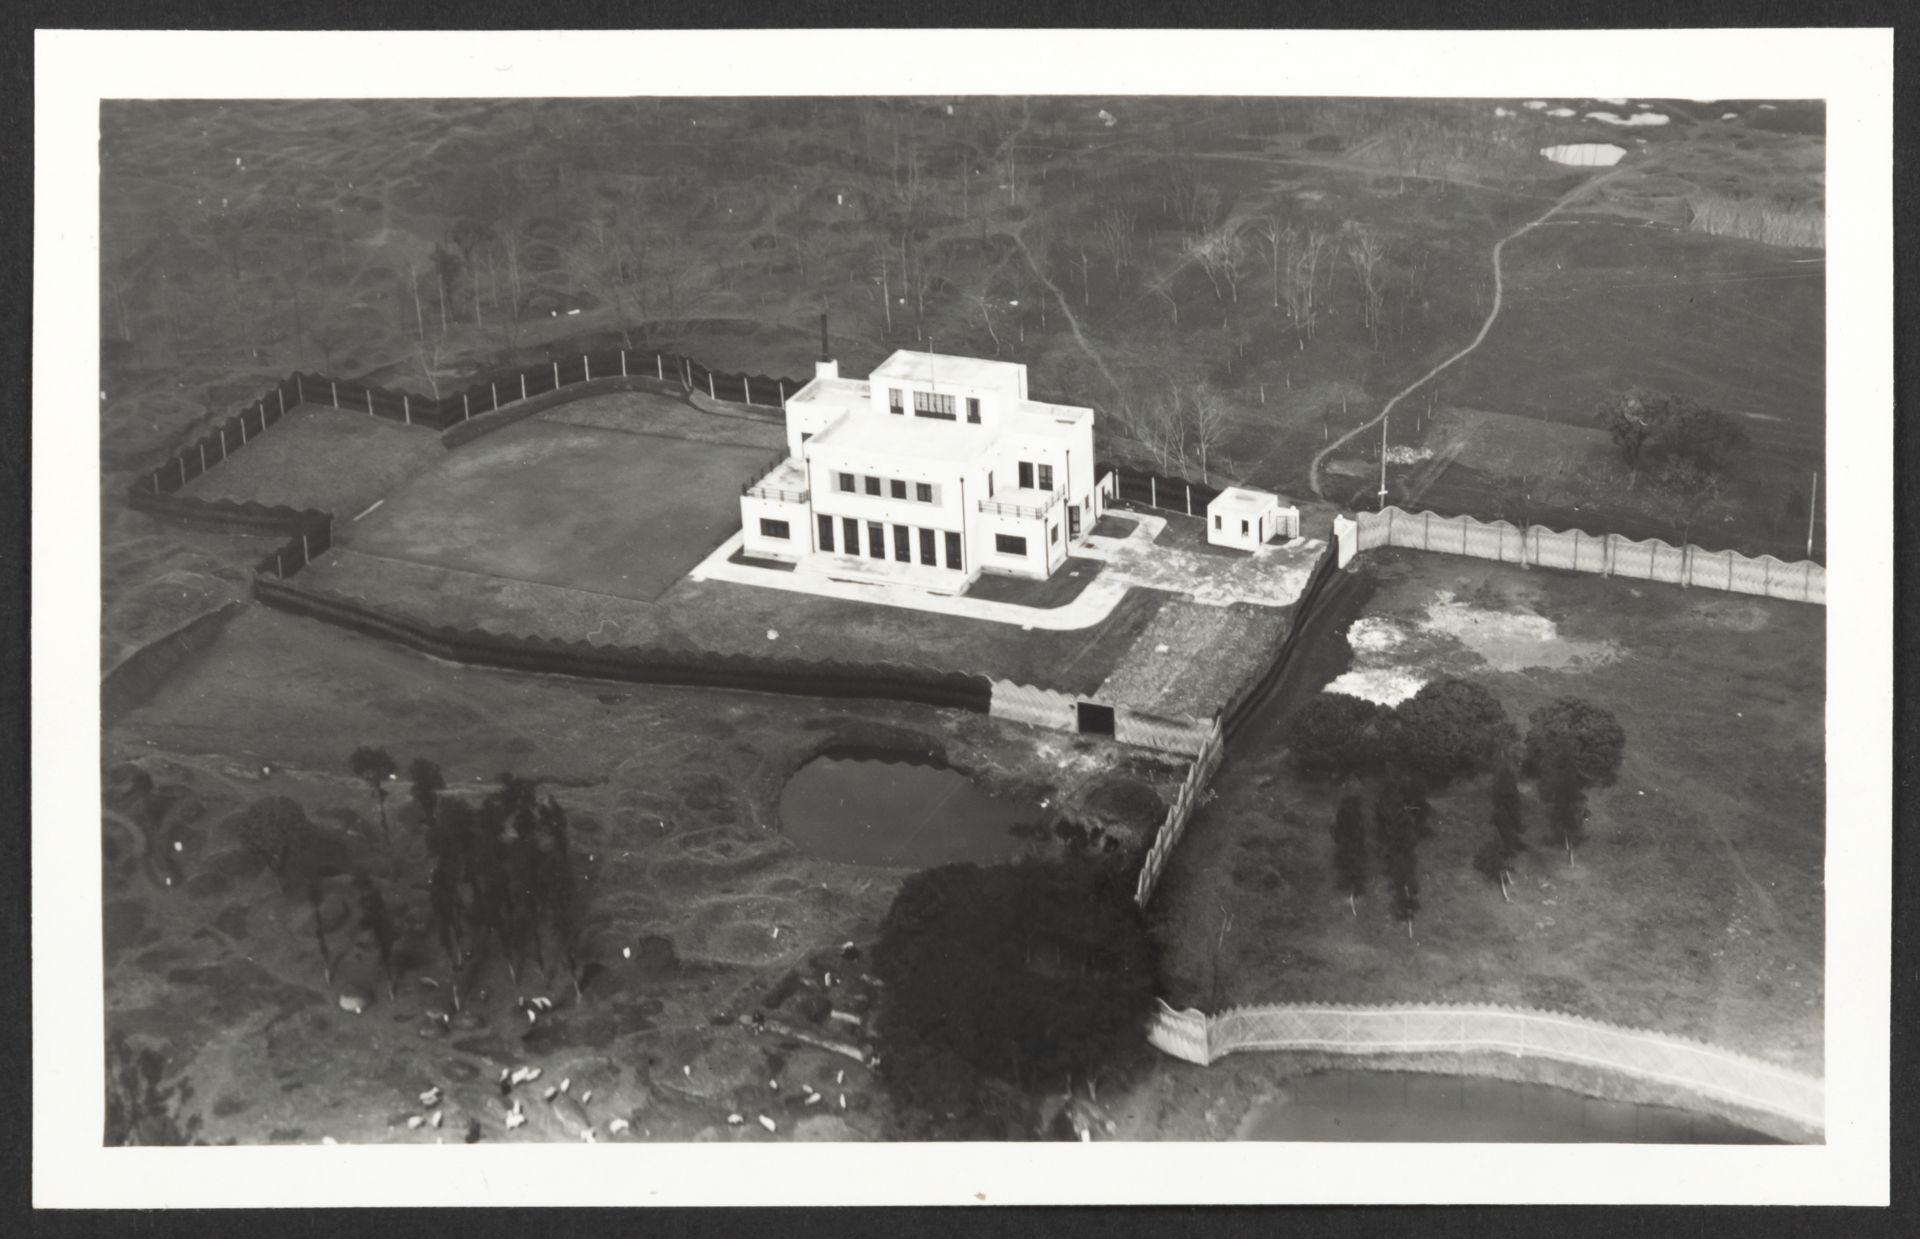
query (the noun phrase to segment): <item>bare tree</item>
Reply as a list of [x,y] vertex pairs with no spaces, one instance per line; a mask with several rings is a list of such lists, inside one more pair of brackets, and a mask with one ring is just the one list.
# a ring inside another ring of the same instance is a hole
[[1106,212],[1097,225],[1096,233],[1100,246],[1110,257],[1116,286],[1120,280],[1122,267],[1131,261],[1132,240],[1136,225],[1135,212],[1123,207],[1113,207]]
[[1386,242],[1356,223],[1351,228],[1346,247],[1346,253],[1362,283],[1364,321],[1370,332],[1375,350],[1379,348],[1379,319],[1385,291],[1388,271],[1384,261],[1387,249]]
[[1253,232],[1264,241],[1263,254],[1268,261],[1272,278],[1272,306],[1278,309],[1282,303],[1282,288],[1284,265],[1283,250],[1290,250],[1292,242],[1292,230],[1272,214],[1261,218],[1252,225]]
[[1288,269],[1284,291],[1299,348],[1303,350],[1307,341],[1313,338],[1317,317],[1316,296],[1316,276],[1330,245],[1330,239],[1317,228],[1309,228],[1298,240],[1297,245],[1290,241]]
[[1186,402],[1186,423],[1187,437],[1197,455],[1203,482],[1210,484],[1209,460],[1214,450],[1223,442],[1231,424],[1232,408],[1223,393],[1209,384],[1193,389]]

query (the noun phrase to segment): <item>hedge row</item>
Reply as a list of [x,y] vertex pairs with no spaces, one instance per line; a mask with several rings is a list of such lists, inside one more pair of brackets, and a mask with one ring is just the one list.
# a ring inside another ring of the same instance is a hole
[[392,615],[361,601],[324,593],[264,575],[255,580],[255,596],[267,605],[397,643],[434,656],[470,665],[613,681],[771,692],[818,697],[887,699],[987,713],[991,697],[991,681],[984,676],[905,665],[806,660],[646,647],[600,646],[584,642],[429,625]]

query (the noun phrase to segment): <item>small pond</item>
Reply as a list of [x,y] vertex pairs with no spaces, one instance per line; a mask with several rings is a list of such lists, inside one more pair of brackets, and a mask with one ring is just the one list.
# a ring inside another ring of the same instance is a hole
[[789,780],[780,797],[779,812],[785,833],[810,854],[836,862],[901,869],[922,869],[955,862],[992,863],[1015,856],[1040,835],[1045,818],[1041,807],[995,796],[974,785],[966,776],[928,757],[869,749],[834,748],[805,764]]
[[1265,1141],[1388,1142],[1739,1144],[1778,1143],[1773,1139],[1715,1117],[1664,1106],[1597,1099],[1548,1085],[1481,1078],[1405,1072],[1327,1071],[1287,1082],[1285,1098],[1264,1104],[1240,1128],[1242,1139]]
[[1617,164],[1626,153],[1625,148],[1609,143],[1561,144],[1543,149],[1541,155],[1551,161],[1565,165],[1585,167],[1610,166]]

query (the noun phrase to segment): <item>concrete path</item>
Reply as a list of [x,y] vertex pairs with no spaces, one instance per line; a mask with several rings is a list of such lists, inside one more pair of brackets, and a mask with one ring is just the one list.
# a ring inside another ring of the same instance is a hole
[[[1103,560],[1107,565],[1076,599],[1058,607],[1044,608],[931,592],[908,583],[835,576],[831,564],[803,563],[788,571],[729,562],[741,549],[744,534],[736,533],[687,575],[693,580],[727,582],[1007,624],[1026,629],[1069,631],[1092,627],[1107,619],[1128,590],[1138,587],[1176,592],[1205,605],[1226,606],[1239,601],[1277,608],[1289,605],[1299,596],[1325,544],[1320,539],[1297,539],[1285,545],[1269,545],[1245,556],[1203,555],[1155,543],[1167,523],[1163,517],[1139,514],[1136,527],[1124,538],[1091,536],[1077,557]],[[884,564],[876,564],[861,571],[884,570]]]

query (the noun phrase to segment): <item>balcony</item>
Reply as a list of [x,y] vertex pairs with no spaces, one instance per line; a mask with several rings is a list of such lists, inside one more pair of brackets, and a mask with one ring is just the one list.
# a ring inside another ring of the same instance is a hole
[[809,498],[804,466],[786,457],[784,451],[750,475],[741,492],[745,496],[792,504],[805,504]]
[[1024,488],[1005,493],[1003,497],[979,500],[978,509],[983,513],[1027,519],[1042,519],[1063,500],[1063,492]]

